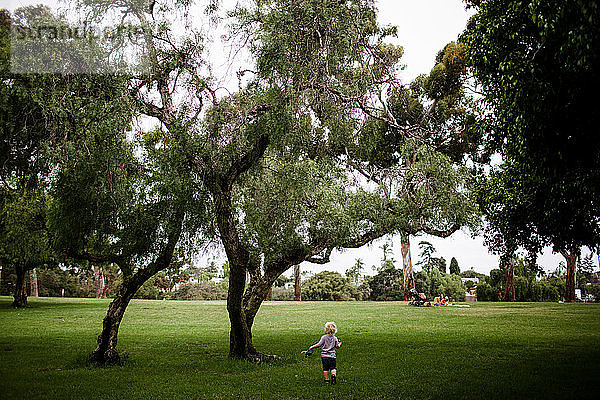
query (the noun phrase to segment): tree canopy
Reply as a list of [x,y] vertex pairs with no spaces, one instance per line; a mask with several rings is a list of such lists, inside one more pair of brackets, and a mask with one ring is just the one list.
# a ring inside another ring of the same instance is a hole
[[[581,245],[595,247],[600,240],[600,208],[596,200],[600,191],[600,139],[597,133],[600,111],[597,101],[589,101],[599,90],[600,32],[597,28],[600,17],[600,8],[596,2],[572,2],[564,0],[540,1],[487,0],[466,2],[478,10],[460,39],[467,47],[467,59],[482,87],[490,111],[487,122],[489,127],[488,146],[502,155],[504,163],[482,184],[479,193],[480,203],[488,216],[493,231],[490,236],[492,247],[504,253],[511,253],[521,244],[536,254],[542,245],[551,243],[556,251],[562,251],[573,266]],[[567,297],[573,297],[574,281],[570,280]]]

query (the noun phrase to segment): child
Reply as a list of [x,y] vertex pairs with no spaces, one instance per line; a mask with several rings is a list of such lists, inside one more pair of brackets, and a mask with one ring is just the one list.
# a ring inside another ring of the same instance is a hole
[[336,384],[336,348],[340,348],[341,342],[335,335],[337,332],[337,328],[335,322],[327,322],[325,325],[325,335],[323,335],[318,343],[313,345],[309,349],[309,351],[318,347],[322,347],[321,354],[321,358],[323,367],[325,383],[330,383],[329,375],[329,371],[331,371],[331,384]]

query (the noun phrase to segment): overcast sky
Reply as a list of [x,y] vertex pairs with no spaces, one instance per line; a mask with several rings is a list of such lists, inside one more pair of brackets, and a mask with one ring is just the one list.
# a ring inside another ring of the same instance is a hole
[[[436,54],[449,42],[455,40],[464,27],[473,10],[466,11],[462,0],[380,0],[376,2],[379,10],[379,19],[382,24],[390,24],[398,26],[399,36],[396,43],[402,45],[405,51],[402,63],[407,67],[401,72],[401,79],[408,83],[420,74],[429,72],[433,66]],[[479,236],[474,238],[467,232],[459,231],[448,238],[441,239],[425,235],[411,238],[411,250],[413,263],[418,260],[418,243],[423,240],[431,242],[437,250],[437,255],[445,257],[448,263],[452,257],[456,257],[461,270],[472,268],[477,272],[487,273],[498,265],[498,257],[489,253],[483,244],[483,238]],[[379,266],[382,254],[381,245],[386,242],[391,244],[394,256],[398,261],[397,266],[401,267],[401,257],[399,237],[392,237],[379,240],[360,249],[347,250],[341,253],[333,252],[330,263],[324,266],[304,263],[303,269],[315,272],[325,269],[338,271],[342,273],[352,265],[357,258],[361,258],[367,267],[367,273],[372,273],[371,265]],[[540,264],[548,271],[553,271],[563,258],[547,248],[539,259]],[[20,6],[40,3],[40,1],[20,0],[8,0],[8,7],[11,11]],[[207,255],[206,258],[216,258],[216,262],[221,265],[225,256],[221,255]],[[57,1],[42,1],[41,3],[56,7]]]

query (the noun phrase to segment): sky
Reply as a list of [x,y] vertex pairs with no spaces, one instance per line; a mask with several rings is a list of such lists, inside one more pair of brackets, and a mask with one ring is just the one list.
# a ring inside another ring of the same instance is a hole
[[[406,68],[400,72],[401,81],[408,83],[420,74],[429,72],[434,65],[435,56],[446,44],[456,39],[465,27],[469,17],[473,14],[472,10],[466,10],[462,0],[376,0],[380,24],[398,26],[398,37],[395,43],[404,46],[404,55],[402,61]],[[490,270],[498,267],[498,257],[489,253],[483,242],[483,237],[464,231],[458,231],[448,238],[442,239],[426,235],[411,237],[411,254],[413,262],[418,261],[419,250],[418,245],[421,240],[431,242],[437,250],[436,256],[442,256],[449,262],[452,257],[456,258],[461,270],[472,269],[478,272],[488,274]],[[355,263],[359,257],[364,263],[368,274],[375,273],[371,266],[380,266],[382,255],[381,245],[386,242],[390,244],[397,267],[401,267],[400,237],[388,237],[376,241],[359,249],[351,249],[340,252],[334,251],[331,256],[331,262],[323,266],[303,262],[302,269],[314,273],[325,269],[343,273]],[[537,261],[548,272],[553,271],[564,258],[554,253],[547,247]],[[213,260],[220,266],[225,260],[224,252],[203,255],[198,262],[203,263]],[[8,0],[8,10],[31,4],[39,4],[40,0]],[[55,8],[58,2],[46,0],[41,2]]]

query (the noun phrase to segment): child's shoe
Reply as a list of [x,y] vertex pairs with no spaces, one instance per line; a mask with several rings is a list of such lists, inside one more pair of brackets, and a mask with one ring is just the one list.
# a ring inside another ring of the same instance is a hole
[[329,384],[330,382],[330,380],[324,380],[325,385],[326,384]]
[[336,384],[336,375],[332,375],[331,380],[331,384],[334,385]]

